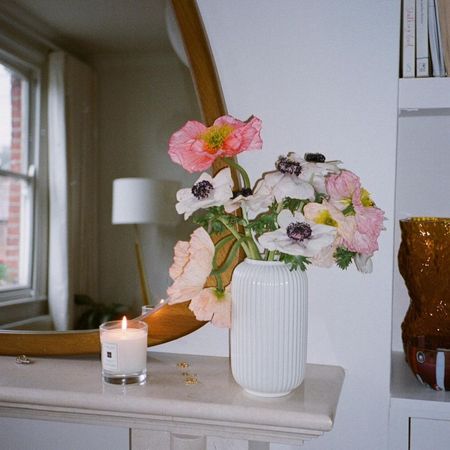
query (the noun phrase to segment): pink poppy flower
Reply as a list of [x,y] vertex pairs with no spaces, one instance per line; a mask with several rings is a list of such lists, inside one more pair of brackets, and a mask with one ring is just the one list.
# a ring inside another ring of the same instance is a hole
[[169,304],[174,304],[190,300],[201,292],[206,281],[212,269],[212,262],[215,250],[214,245],[208,233],[202,228],[198,228],[192,233],[190,242],[180,241],[175,245],[174,253],[174,261],[169,270],[169,273],[174,282],[167,290]]
[[349,240],[353,236],[356,227],[355,224],[354,216],[346,216],[337,208],[325,200],[323,200],[323,203],[308,203],[304,208],[304,215],[307,219],[319,224],[327,225],[336,227],[338,237]]
[[169,141],[169,154],[173,162],[181,165],[185,169],[190,172],[196,172],[203,171],[209,168],[218,157],[231,157],[247,150],[258,149],[262,149],[262,141],[260,136],[261,122],[259,118],[253,116],[245,122],[236,119],[230,116],[222,116],[216,120],[211,127],[207,127],[201,123],[196,121],[189,121],[178,131],[173,134]]
[[226,328],[230,328],[231,324],[231,299],[230,286],[227,286],[223,294],[218,294],[215,288],[205,288],[196,296],[190,301],[189,309],[194,312],[197,319],[203,321],[211,321],[212,324],[218,327]]
[[355,206],[355,216],[356,230],[351,240],[346,242],[349,250],[366,255],[372,255],[378,248],[378,238],[383,228],[384,213],[381,209],[374,207]]
[[347,170],[343,170],[338,174],[331,174],[326,179],[326,190],[330,198],[330,202],[334,204],[337,208],[342,210],[351,204],[353,198],[355,197],[359,198],[360,196],[361,185],[359,177]]

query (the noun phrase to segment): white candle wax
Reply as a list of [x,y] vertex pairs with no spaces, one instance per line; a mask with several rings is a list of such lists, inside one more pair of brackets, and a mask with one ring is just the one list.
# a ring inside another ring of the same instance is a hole
[[146,368],[147,333],[147,329],[128,328],[124,329],[118,328],[102,330],[101,334],[102,356],[102,363],[103,369],[111,373],[124,374],[130,374],[139,372]]

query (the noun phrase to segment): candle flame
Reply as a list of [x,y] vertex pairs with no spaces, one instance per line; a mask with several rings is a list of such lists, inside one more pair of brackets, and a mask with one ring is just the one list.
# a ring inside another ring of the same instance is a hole
[[122,324],[121,326],[122,330],[126,330],[127,328],[127,320],[125,315],[122,320]]

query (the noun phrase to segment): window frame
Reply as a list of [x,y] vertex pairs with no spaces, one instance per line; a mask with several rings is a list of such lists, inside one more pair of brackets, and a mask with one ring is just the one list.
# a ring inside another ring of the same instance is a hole
[[[30,209],[30,265],[29,286],[24,287],[20,286],[0,291],[0,326],[13,322],[20,322],[27,319],[48,313],[47,296],[48,254],[48,179],[46,94],[47,90],[46,81],[47,77],[46,64],[46,51],[34,49],[23,44],[20,37],[13,37],[6,32],[0,31],[0,62],[16,71],[26,78],[29,84],[28,95],[28,160],[27,167],[32,170],[25,176],[14,175],[14,178],[27,178],[31,184],[32,202]],[[1,175],[8,175],[7,171],[1,170]],[[30,303],[35,304],[30,309]]]

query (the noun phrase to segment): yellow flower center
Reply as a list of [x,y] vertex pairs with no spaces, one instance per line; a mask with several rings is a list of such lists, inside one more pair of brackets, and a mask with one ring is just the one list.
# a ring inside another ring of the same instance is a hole
[[314,221],[318,224],[322,224],[330,226],[337,227],[338,223],[333,219],[329,211],[327,210],[323,210],[315,217]]
[[361,202],[364,207],[370,207],[374,206],[374,202],[373,201],[370,197],[370,193],[366,190],[367,189],[361,188]]
[[220,126],[212,126],[204,133],[200,137],[204,142],[204,149],[209,153],[213,154],[222,148],[224,143],[226,139],[233,131],[233,127],[229,125],[225,124]]

